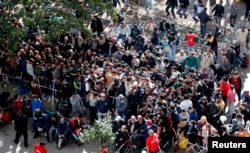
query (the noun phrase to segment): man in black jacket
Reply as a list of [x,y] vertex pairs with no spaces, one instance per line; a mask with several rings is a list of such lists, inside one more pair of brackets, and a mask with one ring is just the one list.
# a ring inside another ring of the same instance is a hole
[[198,15],[198,17],[200,20],[200,34],[202,38],[204,38],[206,34],[207,23],[212,20],[209,15],[208,15],[206,11],[207,11],[207,8],[203,8],[205,9]]
[[167,14],[168,17],[170,14],[168,10],[171,8],[171,12],[174,19],[175,17],[174,9],[176,6],[176,9],[178,5],[177,0],[167,0],[166,4],[167,6],[165,10]]
[[98,35],[99,37],[102,32],[103,32],[104,28],[103,30],[103,25],[101,19],[96,15],[94,15],[92,19],[91,26],[92,31],[93,33],[97,33]]
[[189,5],[189,0],[179,0],[179,9],[177,10],[177,14],[181,16],[180,17],[181,19],[183,14],[184,15],[184,19],[188,18],[187,17],[187,9]]
[[160,36],[162,37],[166,36],[169,31],[171,30],[171,26],[167,21],[165,18],[162,22],[160,22],[159,28]]
[[23,115],[21,111],[20,111],[16,114],[18,115],[16,119],[15,120],[15,127],[16,135],[14,141],[13,139],[14,143],[18,144],[21,134],[22,135],[24,136],[24,145],[27,149],[28,145],[28,133],[27,129],[28,130],[27,126],[28,122],[28,118],[27,117]]
[[219,4],[215,4],[217,5],[212,9],[213,16],[215,17],[215,20],[219,27],[221,24],[221,18],[223,17],[224,13],[224,8],[223,4],[222,6],[223,2],[224,1],[220,0]]

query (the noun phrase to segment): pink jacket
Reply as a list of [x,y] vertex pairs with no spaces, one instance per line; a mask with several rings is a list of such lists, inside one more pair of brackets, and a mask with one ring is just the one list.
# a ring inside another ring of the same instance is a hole
[[228,93],[227,100],[228,103],[232,103],[236,102],[236,94],[235,90],[231,90],[231,88]]

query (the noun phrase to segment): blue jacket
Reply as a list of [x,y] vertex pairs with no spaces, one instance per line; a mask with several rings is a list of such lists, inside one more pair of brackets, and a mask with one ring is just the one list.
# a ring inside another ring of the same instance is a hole
[[177,127],[179,123],[179,115],[177,111],[178,110],[174,110],[171,114],[171,117],[173,122],[173,126],[176,131],[177,129]]
[[191,112],[193,113],[189,113],[190,117],[190,120],[193,120],[197,122],[198,120],[198,115],[196,111]]
[[23,72],[27,72],[26,66],[27,62],[26,60],[22,58],[22,59],[19,60],[22,73]]
[[140,106],[142,104],[145,97],[145,93],[143,89],[139,89],[141,90],[137,90],[135,93],[134,98],[134,102],[138,103]]
[[105,102],[104,102],[100,100],[98,100],[96,104],[97,111],[101,113],[107,113],[108,112],[110,107],[109,102],[107,99]]
[[44,117],[41,119],[37,119],[37,123],[36,121],[37,127],[41,128],[45,131],[49,130],[49,118],[47,114],[43,114],[42,116]]
[[37,100],[33,99],[31,100],[31,104],[32,112],[33,112],[37,109],[42,109],[42,104],[41,100]]
[[57,135],[62,135],[62,134],[66,137],[68,135],[70,127],[69,126],[69,122],[67,121],[65,121],[64,124],[61,124],[60,121],[57,127]]
[[122,104],[120,98],[118,98],[120,97],[116,98],[116,108],[119,114],[120,113],[125,113],[127,109],[128,103],[126,98],[124,96],[124,101]]

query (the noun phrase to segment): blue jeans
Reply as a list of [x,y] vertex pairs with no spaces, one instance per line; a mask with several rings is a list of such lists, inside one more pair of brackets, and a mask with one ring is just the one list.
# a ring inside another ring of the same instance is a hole
[[187,50],[190,52],[193,51],[194,52],[195,50],[195,46],[187,46]]
[[124,34],[119,34],[118,36],[118,40],[121,39],[123,43],[124,41],[125,43],[126,37],[126,35]]
[[196,68],[194,67],[192,67],[185,65],[185,70],[184,70],[186,74],[191,70],[196,70]]
[[146,0],[146,4],[145,8],[147,9],[147,7],[150,11],[152,9],[153,5],[152,0]]
[[73,139],[76,145],[77,143],[78,145],[79,140],[77,135],[75,133],[71,132],[71,136]]
[[197,13],[198,9],[198,5],[196,4],[193,5],[194,11],[193,18],[197,17],[198,15],[198,11]]
[[174,43],[174,46],[173,44],[170,50],[172,55],[172,56],[170,60],[172,60],[172,57],[176,55],[176,47],[177,47]]
[[204,23],[200,24],[200,33],[203,39],[205,37],[206,33],[207,24],[202,24]]
[[216,16],[215,19],[216,24],[219,26],[221,26],[221,17]]
[[172,50],[170,49],[169,51],[165,51],[165,55],[170,62],[172,59],[173,54],[172,56]]

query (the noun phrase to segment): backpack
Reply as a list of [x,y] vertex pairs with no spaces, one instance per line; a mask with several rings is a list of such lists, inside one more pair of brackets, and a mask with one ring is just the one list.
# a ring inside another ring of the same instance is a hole
[[11,121],[12,120],[12,116],[11,112],[6,111],[6,113],[5,111],[2,115],[2,119],[1,117],[2,122],[7,123]]

